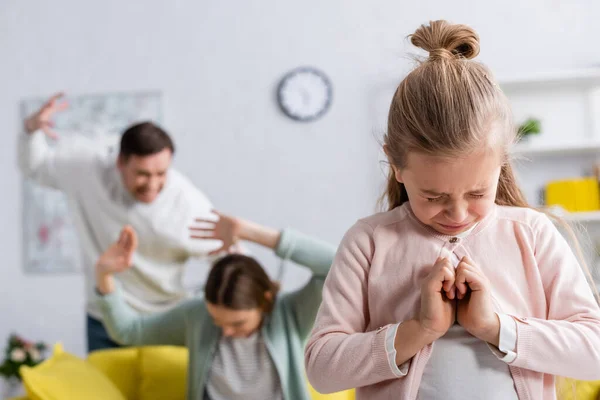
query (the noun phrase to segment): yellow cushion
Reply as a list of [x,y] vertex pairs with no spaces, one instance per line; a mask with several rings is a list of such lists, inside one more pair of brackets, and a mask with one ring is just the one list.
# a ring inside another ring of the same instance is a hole
[[124,396],[128,400],[137,400],[138,396],[138,387],[140,383],[139,370],[139,349],[134,347],[124,348],[101,350],[94,351],[88,355],[88,362],[95,367],[111,380]]
[[52,357],[35,367],[22,366],[20,370],[28,397],[32,400],[58,400],[75,399],[98,400],[126,400],[112,382],[98,370],[86,361],[63,351],[62,345],[58,344],[54,348]]
[[354,390],[348,390],[340,392],[329,394],[321,394],[316,391],[308,382],[308,385],[311,397],[312,400],[355,400],[355,394]]
[[140,347],[140,372],[141,380],[139,390],[139,400],[186,400],[188,356],[188,350],[184,347],[162,346]]
[[564,400],[597,400],[600,394],[600,381],[579,381],[567,378],[557,378],[557,398]]

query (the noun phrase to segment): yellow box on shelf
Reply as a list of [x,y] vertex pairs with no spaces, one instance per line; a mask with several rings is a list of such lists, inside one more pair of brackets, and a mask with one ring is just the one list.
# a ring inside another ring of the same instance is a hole
[[575,211],[574,197],[570,195],[572,194],[572,186],[570,181],[555,181],[549,182],[546,186],[546,194],[545,198],[547,206],[560,206],[566,210],[570,212]]
[[572,212],[594,211],[600,209],[600,192],[598,182],[595,177],[586,177],[586,178],[563,180],[549,182],[546,186],[546,205],[551,206],[561,206],[566,210]]

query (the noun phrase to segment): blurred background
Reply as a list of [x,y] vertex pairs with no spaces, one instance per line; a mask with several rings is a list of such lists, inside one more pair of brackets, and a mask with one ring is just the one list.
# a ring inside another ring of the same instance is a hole
[[[72,353],[85,354],[83,274],[79,273],[35,274],[24,270],[22,177],[16,166],[16,145],[23,121],[20,106],[24,99],[46,97],[62,89],[69,97],[149,91],[161,93],[161,123],[174,138],[178,149],[174,165],[206,193],[219,210],[276,227],[293,227],[337,244],[346,230],[358,219],[374,212],[386,171],[379,145],[386,124],[387,106],[398,83],[414,64],[409,54],[417,52],[405,38],[421,24],[437,18],[470,25],[481,35],[481,60],[490,67],[513,100],[518,124],[533,116],[541,121],[542,131],[521,147],[520,178],[533,205],[543,201],[539,190],[551,180],[592,174],[596,146],[587,147],[595,137],[593,83],[598,83],[600,21],[600,3],[593,0],[512,0],[481,2],[462,0],[383,1],[305,0],[301,2],[274,0],[221,2],[181,0],[149,1],[2,0],[0,7],[0,119],[3,141],[0,151],[2,177],[0,205],[0,239],[2,259],[0,277],[0,344],[13,332],[51,344],[61,340]],[[330,79],[333,97],[329,109],[313,122],[298,122],[285,116],[278,105],[276,93],[279,82],[287,72],[302,66],[316,67]],[[284,288],[293,289],[309,276],[306,271],[293,267],[284,274]],[[196,285],[203,280],[207,267],[193,261],[188,270],[189,284]],[[269,252],[251,248],[273,275],[280,265]],[[595,221],[594,206],[583,219]]]

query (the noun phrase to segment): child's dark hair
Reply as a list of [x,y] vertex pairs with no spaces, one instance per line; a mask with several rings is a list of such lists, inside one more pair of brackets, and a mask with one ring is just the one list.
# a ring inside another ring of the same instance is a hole
[[[272,309],[280,286],[271,280],[263,268],[254,258],[239,254],[230,254],[217,261],[213,266],[209,274],[205,287],[205,299],[210,303],[237,310],[242,310],[260,308],[268,314]],[[264,297],[267,292],[272,293],[270,297]]]

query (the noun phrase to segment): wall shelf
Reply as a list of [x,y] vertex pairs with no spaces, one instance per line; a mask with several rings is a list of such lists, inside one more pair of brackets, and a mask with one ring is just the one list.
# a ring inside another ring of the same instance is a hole
[[600,210],[577,212],[570,212],[559,206],[540,207],[539,206],[535,208],[541,208],[548,212],[569,222],[584,223],[596,223],[600,222]]
[[565,214],[565,219],[572,222],[600,222],[600,211],[590,211],[586,212],[575,212]]
[[533,156],[538,155],[558,155],[562,156],[567,155],[573,155],[585,153],[600,153],[600,141],[596,140],[591,140],[585,142],[579,143],[553,144],[517,143],[511,151],[513,155],[529,155]]

